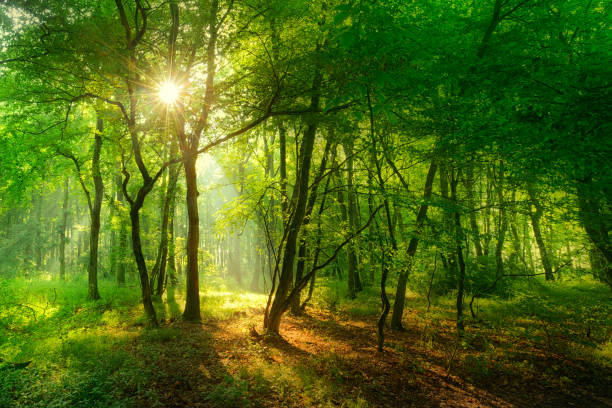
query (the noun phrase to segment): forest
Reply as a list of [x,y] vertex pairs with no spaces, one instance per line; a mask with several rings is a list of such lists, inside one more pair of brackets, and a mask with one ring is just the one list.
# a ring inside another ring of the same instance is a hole
[[0,0],[0,407],[612,407],[612,2],[601,0]]

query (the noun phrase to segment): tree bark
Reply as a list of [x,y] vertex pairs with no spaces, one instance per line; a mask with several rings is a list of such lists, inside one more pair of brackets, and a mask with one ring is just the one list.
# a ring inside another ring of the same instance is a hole
[[121,286],[125,285],[126,279],[126,256],[127,252],[126,249],[128,242],[128,232],[126,226],[125,212],[124,211],[125,199],[122,188],[120,175],[116,175],[115,180],[117,187],[117,200],[118,212],[120,219],[119,242],[117,250],[117,267],[116,280],[118,285]]
[[[293,279],[293,269],[296,256],[297,242],[306,212],[312,155],[318,123],[315,119],[309,117],[306,131],[304,133],[299,155],[301,159],[299,165],[297,191],[297,198],[294,211],[289,223],[278,284],[268,316],[264,316],[264,327],[267,332],[278,335],[282,316],[289,305],[285,302]],[[320,69],[316,68],[313,82],[313,88],[310,106],[312,110],[317,110],[319,106],[319,95],[322,78]]]
[[65,280],[66,260],[66,255],[65,251],[66,245],[66,233],[68,213],[69,186],[69,181],[67,176],[64,182],[63,200],[62,209],[62,221],[60,229],[60,246],[59,250],[60,270],[59,276],[61,280]]
[[102,144],[103,120],[98,117],[96,128],[94,150],[92,158],[92,173],[94,184],[94,198],[90,213],[90,252],[88,268],[88,298],[92,300],[100,299],[98,288],[98,252],[100,228],[100,217],[103,194],[104,189],[103,182],[100,170],[100,153]]
[[[344,144],[344,149],[347,162],[347,201],[348,223],[349,230],[352,234],[358,227],[357,223],[358,211],[354,187],[354,167],[353,148],[354,144],[353,140],[349,138]],[[352,287],[353,293],[362,291],[361,280],[359,274],[359,268],[356,251],[357,243],[353,239],[348,245],[348,249],[347,253],[348,259],[348,270],[349,282],[352,281]]]
[[458,263],[457,295],[456,302],[456,325],[459,336],[464,332],[463,309],[464,286],[465,278],[465,264],[463,256],[463,252],[461,243],[463,239],[463,233],[461,225],[460,213],[458,204],[457,193],[457,186],[460,175],[458,172],[455,176],[455,173],[452,169],[450,175],[450,181],[451,199],[455,207],[454,212],[455,242],[456,240],[456,255]]
[[531,200],[531,204],[535,209],[535,211],[529,211],[529,215],[531,220],[534,236],[538,247],[543,268],[545,272],[545,278],[548,282],[554,280],[554,277],[547,249],[542,236],[540,225],[540,221],[543,214],[543,209],[537,197],[534,189],[532,185],[528,183],[527,191]]
[[[173,216],[172,213],[174,209],[173,201],[175,200],[176,186],[178,180],[179,170],[178,166],[175,165],[170,168],[167,189],[163,209],[163,215],[161,231],[161,237],[159,249],[160,264],[156,275],[154,272],[152,275],[157,277],[156,295],[161,297],[165,289],[166,271],[168,263],[169,247],[169,228],[173,227],[170,221]],[[173,153],[170,157],[174,157]]]
[[508,224],[506,213],[506,205],[503,192],[504,190],[504,176],[503,163],[500,163],[498,175],[496,182],[496,190],[498,198],[499,214],[497,241],[495,252],[496,262],[496,277],[502,276],[504,273],[503,254],[503,250]]
[[402,320],[405,301],[407,280],[412,268],[424,222],[427,216],[428,206],[428,202],[431,197],[434,179],[437,168],[436,162],[432,160],[429,167],[423,191],[423,201],[418,210],[414,226],[414,236],[410,239],[407,251],[408,259],[406,266],[400,273],[398,279],[391,323],[391,328],[395,330],[403,330]]
[[[147,269],[143,253],[140,235],[140,220],[139,213],[142,203],[137,203],[130,209],[130,215],[132,230],[132,243],[134,256],[138,269],[141,286],[142,301],[145,312],[151,324],[157,327],[157,322],[156,313],[152,303],[151,290],[149,282]],[[142,200],[144,202],[144,196]]]
[[184,161],[184,165],[186,184],[186,197],[188,216],[188,229],[187,244],[186,248],[187,252],[186,283],[186,300],[183,318],[189,321],[201,321],[200,308],[199,287],[198,264],[199,230],[199,218],[197,202],[198,191],[197,186],[196,161],[196,156],[189,156]]
[[[331,138],[328,138],[324,150],[323,157],[315,177],[315,183],[310,192],[303,223],[303,228],[310,224],[313,209],[316,201],[318,186],[320,182],[327,165],[328,156],[331,149]],[[295,279],[296,284],[302,279],[306,263],[307,253],[307,240],[303,233],[299,241],[298,256],[296,268]],[[291,304],[291,312],[294,314],[299,314],[303,309],[300,305],[300,293]],[[325,200],[325,195],[322,199]]]
[[471,231],[477,258],[479,259],[483,256],[483,252],[477,219],[475,210],[476,206],[474,195],[473,187],[475,183],[475,179],[473,165],[470,163],[467,168],[466,173],[466,177],[464,181],[464,185],[466,189],[467,196],[467,200],[469,204],[469,218]]
[[39,190],[37,197],[36,204],[37,204],[36,225],[37,238],[35,241],[36,263],[36,267],[38,271],[41,271],[43,266],[43,240],[39,238],[42,236],[42,213],[43,199],[42,195]]

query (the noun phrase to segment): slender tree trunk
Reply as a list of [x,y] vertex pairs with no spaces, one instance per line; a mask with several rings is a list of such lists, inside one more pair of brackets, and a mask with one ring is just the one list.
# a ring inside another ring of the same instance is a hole
[[503,192],[504,188],[504,178],[503,163],[500,163],[499,171],[496,185],[496,189],[498,198],[499,214],[497,241],[495,253],[496,261],[496,277],[500,277],[504,274],[503,255],[503,248],[508,225],[506,213],[506,205]]
[[[159,270],[158,268],[157,278],[156,295],[161,297],[164,291],[166,278],[166,271],[168,262],[169,244],[169,235],[173,233],[167,230],[174,228],[171,222],[173,215],[176,190],[176,185],[178,180],[179,170],[178,166],[172,166],[169,170],[169,175],[167,189],[163,209],[163,218],[162,222],[160,246],[159,251],[161,252]],[[176,153],[175,150],[171,156],[173,158]]]
[[60,269],[60,273],[59,275],[61,280],[65,280],[66,260],[66,255],[65,251],[66,243],[66,232],[68,213],[69,186],[69,181],[67,176],[64,182],[63,198],[62,211],[62,221],[60,229],[60,247],[59,251]]
[[190,321],[201,321],[200,308],[198,262],[199,234],[199,218],[197,200],[198,193],[197,186],[196,161],[196,156],[191,156],[184,160],[184,165],[186,184],[186,199],[188,215],[187,256],[186,285],[186,301],[183,319]]
[[477,258],[480,259],[483,255],[483,251],[481,243],[478,223],[475,209],[477,204],[475,201],[473,187],[475,183],[475,179],[473,165],[470,163],[467,168],[466,173],[466,177],[464,183],[466,190],[469,207],[469,218],[471,231]]
[[92,300],[100,299],[98,288],[98,252],[100,228],[100,217],[103,194],[104,189],[103,182],[100,170],[100,154],[102,143],[103,121],[100,117],[97,120],[97,130],[95,134],[95,139],[94,150],[92,158],[92,172],[94,184],[94,199],[92,205],[90,217],[91,221],[90,228],[90,252],[88,270],[88,298]]
[[[493,235],[491,231],[491,210],[493,203],[494,199],[493,184],[493,178],[491,168],[487,165],[486,174],[486,181],[485,185],[486,195],[485,200],[484,223],[485,231],[484,240],[483,255],[488,257],[489,253],[491,240]],[[488,258],[487,263],[488,265]]]
[[[203,108],[188,141],[184,132],[185,130],[184,119],[179,119],[180,123],[177,128],[179,143],[183,156],[186,186],[186,200],[188,216],[186,285],[186,300],[183,318],[188,321],[201,321],[199,289],[198,258],[199,242],[199,220],[197,198],[198,197],[196,163],[198,155],[198,147],[201,134],[208,125],[208,120],[215,97],[214,83],[217,68],[215,57],[219,25],[217,19],[217,15],[219,11],[219,0],[211,0],[208,9],[209,13],[207,47],[206,52],[206,62],[207,74]],[[174,17],[178,22],[178,7]]]
[[167,270],[168,268],[169,281],[171,284],[171,286],[176,286],[178,283],[176,255],[175,232],[176,203],[177,199],[177,189],[175,185],[175,188],[171,203],[169,215],[169,227],[168,225],[169,232],[168,253],[168,257],[167,261],[168,265]]
[[250,284],[250,290],[254,292],[258,292],[260,291],[259,287],[259,283],[260,273],[261,275],[263,270],[262,255],[258,250],[258,246],[256,242],[254,242],[253,248],[255,260],[255,265],[252,277]]
[[120,175],[116,175],[115,180],[117,188],[117,205],[119,209],[118,213],[120,219],[119,242],[117,250],[117,254],[118,260],[116,277],[118,286],[123,286],[126,281],[126,260],[128,240],[128,233],[126,224],[127,222],[124,209],[125,203],[125,199],[122,188]]
[[406,266],[400,273],[398,279],[391,323],[391,328],[395,330],[403,330],[402,320],[405,301],[407,280],[412,268],[418,245],[420,236],[424,222],[427,216],[428,206],[428,202],[431,197],[434,179],[437,168],[435,161],[432,161],[429,167],[423,191],[423,202],[418,210],[414,226],[415,235],[410,240],[407,251],[408,259]]
[[456,240],[456,255],[458,263],[457,295],[456,302],[456,311],[457,315],[456,320],[456,325],[459,336],[464,332],[463,309],[464,286],[465,278],[465,264],[463,256],[463,251],[461,243],[463,240],[463,234],[457,196],[457,186],[460,175],[458,172],[455,176],[455,173],[452,169],[450,172],[450,181],[451,199],[455,207],[454,212],[455,242]]
[[[264,328],[270,333],[278,335],[282,316],[289,306],[286,301],[288,292],[291,286],[293,278],[293,268],[295,262],[298,238],[306,213],[312,156],[318,123],[313,119],[309,119],[307,128],[304,134],[300,149],[300,161],[298,170],[297,197],[294,211],[289,223],[278,284],[268,316],[264,316]],[[317,68],[313,82],[313,93],[311,99],[310,107],[314,110],[319,109],[319,91],[322,79],[321,72]]]
[[110,260],[110,268],[111,274],[116,276],[119,262],[119,256],[118,237],[117,228],[114,221],[116,218],[120,218],[120,209],[118,209],[117,194],[117,190],[119,187],[116,183],[112,182],[112,192],[111,197],[109,221],[110,227],[110,242],[109,246],[110,252],[109,256]]
[[36,263],[36,267],[38,271],[42,271],[43,265],[43,245],[44,241],[41,239],[42,235],[42,216],[43,198],[41,192],[39,191],[37,196],[36,205],[37,206],[36,213],[36,222],[37,238],[35,241]]
[[535,191],[531,185],[527,185],[527,190],[531,200],[531,204],[535,207],[535,211],[530,211],[529,214],[531,221],[534,235],[540,254],[541,261],[545,272],[545,277],[547,281],[552,281],[554,278],[552,268],[547,250],[542,235],[540,227],[540,221],[543,214],[543,209],[539,201],[536,196]]
[[306,209],[308,194],[309,175],[312,159],[312,154],[317,126],[315,122],[311,122],[308,126],[308,128],[304,135],[300,155],[301,158],[299,179],[298,196],[293,216],[290,223],[283,255],[282,265],[277,289],[270,310],[266,328],[268,332],[275,334],[279,334],[280,323],[282,316],[286,310],[285,299],[290,288],[293,275],[293,270],[296,254],[297,241],[302,225]]
[[[353,140],[349,138],[344,144],[344,150],[347,157],[347,206],[349,231],[352,233],[358,228],[357,222],[358,214],[353,178],[354,178]],[[363,290],[360,277],[359,276],[359,267],[357,258],[356,249],[358,244],[353,239],[348,245],[347,257],[348,255],[348,270],[349,280],[353,281],[353,288],[354,292],[359,292]]]
[[142,207],[142,202],[136,202],[132,207],[130,211],[130,216],[132,227],[132,243],[134,256],[138,269],[141,287],[142,300],[145,312],[151,324],[157,327],[156,313],[152,303],[151,290],[149,283],[148,274],[144,256],[143,254],[140,233],[140,221],[139,212]]
[[380,353],[384,351],[384,328],[385,322],[390,310],[390,303],[386,291],[386,285],[389,269],[385,257],[384,243],[380,240],[379,244],[382,250],[381,265],[382,272],[381,273],[380,290],[382,307],[382,311],[377,323],[377,349]]
[[[303,223],[303,228],[309,225],[311,221],[312,213],[317,197],[318,187],[324,172],[327,166],[327,162],[331,147],[331,137],[329,137],[326,142],[323,155],[317,172],[315,176],[315,184],[310,192]],[[298,255],[295,278],[296,286],[302,279],[306,263],[307,253],[307,242],[306,237],[302,234],[299,241]],[[291,304],[291,312],[298,315],[303,309],[300,304],[300,298],[301,290]],[[315,247],[315,263],[318,255],[320,240]],[[321,204],[323,206],[326,196],[324,195]],[[330,180],[328,177],[326,184],[326,190]],[[319,219],[322,212],[322,207],[319,213]],[[335,160],[335,151],[332,159]]]
[[280,176],[280,194],[282,214],[283,226],[286,220],[288,204],[287,189],[287,169],[286,165],[287,161],[286,154],[286,129],[283,123],[280,123],[278,129],[279,127],[280,160],[279,168]]
[[[343,183],[343,180],[339,172],[336,178],[337,182],[337,199],[340,209],[341,221],[347,228],[346,236],[351,235],[351,226],[348,214],[349,211],[345,202]],[[351,254],[350,245],[349,243],[346,253],[348,262],[347,283],[347,297],[350,299],[356,299],[356,280],[355,276],[356,262],[354,258],[354,254]],[[334,164],[335,168],[336,164]]]

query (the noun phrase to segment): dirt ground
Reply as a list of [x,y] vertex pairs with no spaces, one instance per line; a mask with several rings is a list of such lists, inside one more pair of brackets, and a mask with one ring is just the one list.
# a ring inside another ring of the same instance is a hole
[[[260,335],[262,310],[254,309],[236,314],[226,320],[208,320],[200,324],[166,322],[165,327],[179,332],[171,347],[163,340],[154,344],[146,344],[137,338],[130,344],[131,352],[142,355],[156,373],[152,386],[160,393],[162,406],[171,407],[247,406],[256,407],[502,407],[612,407],[612,392],[611,373],[582,361],[572,360],[559,353],[543,350],[523,339],[501,336],[484,328],[469,327],[470,339],[457,342],[451,321],[443,321],[429,327],[414,313],[408,313],[404,332],[387,332],[385,352],[376,352],[375,316],[352,317],[312,310],[301,316],[285,316],[281,328],[281,338],[267,338]],[[476,358],[488,349],[488,356],[495,356],[490,349],[503,346],[506,359],[503,364]],[[561,367],[558,375],[551,375],[547,367]]]

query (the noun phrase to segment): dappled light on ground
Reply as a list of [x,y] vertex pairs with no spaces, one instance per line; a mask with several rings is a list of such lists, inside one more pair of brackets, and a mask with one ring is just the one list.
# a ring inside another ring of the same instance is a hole
[[[184,323],[177,316],[184,298],[179,288],[171,288],[156,306],[164,323],[157,329],[145,326],[135,291],[128,288],[118,290],[104,284],[101,289],[107,300],[83,303],[84,289],[73,283],[59,289],[55,282],[2,282],[2,295],[9,294],[34,310],[10,321],[6,302],[0,309],[2,341],[0,356],[13,361],[32,361],[25,371],[7,371],[2,383],[4,401],[20,401],[21,406],[49,406],[63,401],[69,405],[107,406],[112,400],[125,406],[212,407],[282,406],[295,407],[347,406],[368,407],[426,406],[439,407],[606,406],[611,396],[607,391],[612,371],[609,354],[609,307],[600,310],[595,301],[608,295],[589,285],[545,289],[572,295],[587,293],[580,306],[591,315],[589,326],[578,318],[568,318],[562,309],[544,301],[515,299],[482,302],[478,320],[470,321],[464,339],[457,340],[447,299],[439,297],[428,313],[422,300],[409,300],[404,332],[389,332],[385,352],[376,352],[376,310],[355,309],[357,302],[341,301],[333,312],[319,306],[309,307],[303,315],[288,317],[279,337],[264,335],[259,319],[266,297],[260,294],[226,290],[202,292],[203,323]],[[511,312],[515,325],[501,325]]]

